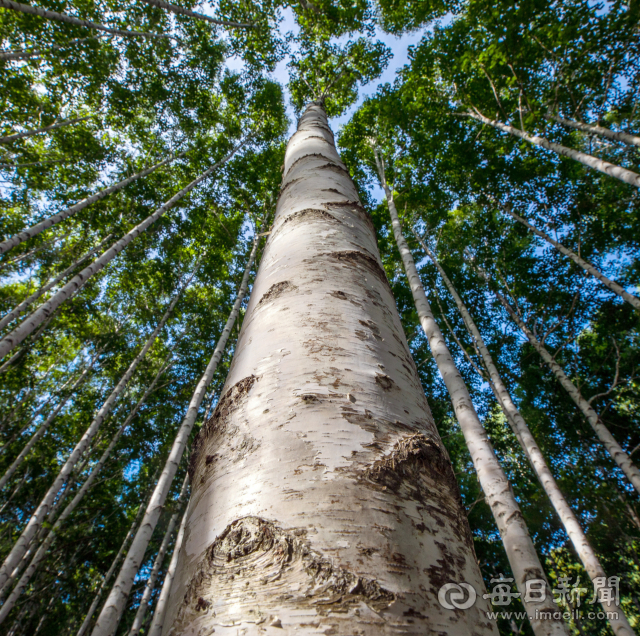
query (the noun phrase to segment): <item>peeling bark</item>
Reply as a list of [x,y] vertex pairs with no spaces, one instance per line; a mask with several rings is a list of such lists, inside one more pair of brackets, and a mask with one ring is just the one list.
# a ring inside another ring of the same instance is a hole
[[[379,257],[374,230],[345,167],[338,156],[321,102],[309,105],[287,147],[282,185],[273,228],[261,262],[225,387],[212,417],[198,435],[191,458],[192,496],[162,634],[254,635],[276,629],[285,634],[448,634],[452,636],[498,634],[485,615],[489,605],[482,597],[483,585],[451,464],[436,430]],[[479,601],[468,610],[446,610],[437,599],[442,584],[467,581],[480,593]]]

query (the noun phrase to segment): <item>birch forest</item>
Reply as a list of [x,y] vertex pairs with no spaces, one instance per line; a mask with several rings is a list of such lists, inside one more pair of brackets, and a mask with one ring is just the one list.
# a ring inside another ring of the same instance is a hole
[[630,0],[0,0],[0,636],[428,636],[634,636],[640,629],[640,2]]

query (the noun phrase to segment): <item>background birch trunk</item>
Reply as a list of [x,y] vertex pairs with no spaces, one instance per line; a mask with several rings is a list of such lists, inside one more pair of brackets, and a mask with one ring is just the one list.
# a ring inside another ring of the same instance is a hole
[[24,132],[11,134],[0,138],[0,143],[9,143],[24,138],[30,137],[77,123],[81,121],[85,121],[91,118],[89,115],[84,117],[67,119],[38,129],[30,130]]
[[[495,396],[524,451],[545,492],[549,498],[591,580],[595,584],[595,579],[606,578],[606,574],[597,556],[589,542],[577,518],[559,487],[531,431],[504,384],[498,370],[479,330],[462,300],[435,255],[421,238],[414,233],[417,239],[438,270],[447,288],[451,294],[470,334],[474,340],[488,374]],[[616,636],[631,636],[635,634],[621,608],[615,605],[613,600],[609,603],[601,601],[605,612],[610,612],[608,620]],[[615,593],[610,597],[615,599]]]
[[[380,260],[373,225],[336,150],[322,102],[308,106],[286,150],[283,181],[273,229],[266,247],[226,383],[215,411],[196,439],[190,465],[192,492],[184,536],[162,634],[214,633],[225,636],[262,634],[275,626],[285,634],[412,634],[485,635],[498,633],[484,613],[488,608],[468,526],[450,461],[436,430]],[[479,593],[478,601],[466,611],[444,608],[437,599],[443,584],[460,582],[473,586]]]
[[[456,416],[475,467],[482,489],[496,522],[512,571],[532,628],[536,636],[569,636],[562,620],[540,619],[539,612],[558,612],[559,608],[554,602],[552,592],[525,523],[511,486],[496,456],[483,426],[477,414],[467,388],[455,364],[433,315],[409,248],[404,238],[391,191],[387,184],[382,160],[376,150],[376,159],[382,187],[385,191],[395,239],[400,253],[422,327],[428,340],[430,349],[449,393]],[[546,598],[542,602],[526,593],[531,581],[543,581]]]
[[563,118],[556,115],[545,115],[545,118],[560,123],[565,126],[576,129],[591,135],[598,135],[616,141],[631,145],[640,146],[640,137],[632,134],[621,131],[614,131],[602,126],[598,125],[587,124]]

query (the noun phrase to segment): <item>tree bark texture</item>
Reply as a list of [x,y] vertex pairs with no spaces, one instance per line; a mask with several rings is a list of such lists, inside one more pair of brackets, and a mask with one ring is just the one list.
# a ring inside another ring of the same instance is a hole
[[569,120],[556,115],[547,115],[546,118],[557,122],[567,127],[576,129],[591,135],[598,135],[616,141],[624,143],[628,145],[634,145],[640,147],[640,137],[623,131],[614,131],[608,128],[599,125],[587,124],[573,120]]
[[[226,383],[214,413],[196,438],[190,465],[192,493],[184,537],[162,634],[248,635],[276,632],[286,634],[412,634],[485,635],[498,633],[484,613],[488,607],[466,517],[448,455],[439,439],[379,256],[373,225],[337,152],[322,102],[309,105],[286,149],[283,180],[273,229],[264,253]],[[480,593],[477,603],[467,611],[446,610],[437,599],[442,585],[466,581]]]
[[[502,379],[480,332],[467,308],[444,270],[433,253],[421,238],[415,235],[419,242],[438,270],[447,288],[451,294],[470,334],[475,341],[485,367],[489,375],[491,385],[497,400],[526,455],[544,490],[561,520],[567,534],[592,581],[597,578],[606,577],[603,567],[583,531],[579,521],[558,485],[532,433],[522,415],[512,399]],[[621,608],[612,603],[602,603],[604,611],[617,615],[617,619],[609,618],[609,622],[616,636],[635,636]]]

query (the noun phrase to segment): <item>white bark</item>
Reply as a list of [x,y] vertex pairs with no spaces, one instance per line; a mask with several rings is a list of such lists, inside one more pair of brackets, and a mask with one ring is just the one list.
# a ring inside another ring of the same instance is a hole
[[115,632],[123,612],[135,577],[143,561],[145,552],[162,511],[167,496],[207,389],[212,379],[225,348],[233,326],[239,313],[242,302],[247,292],[250,273],[258,244],[256,239],[253,246],[233,308],[206,369],[198,383],[176,437],[162,473],[149,503],[143,520],[112,589],[93,630],[92,636],[110,636]]
[[44,220],[31,227],[24,230],[0,243],[0,254],[2,254],[19,244],[41,233],[56,224],[73,215],[95,202],[125,187],[132,182],[153,172],[157,169],[185,155],[187,152],[182,152],[175,155],[173,154],[166,159],[92,195]]
[[[281,190],[274,223],[254,285],[229,374],[215,410],[196,438],[190,466],[192,492],[184,539],[164,621],[163,634],[256,635],[269,632],[303,636],[322,633],[371,635],[445,633],[450,636],[497,635],[497,627],[485,618],[489,605],[482,597],[483,584],[450,461],[438,437],[379,256],[373,225],[337,152],[321,101],[308,106],[287,146]],[[447,610],[438,603],[439,588],[448,582],[466,582],[480,593],[476,604],[465,611]]]
[[576,129],[591,135],[598,135],[616,141],[624,143],[628,145],[634,145],[640,147],[640,136],[635,135],[621,131],[617,132],[603,126],[584,123],[566,119],[555,115],[550,114],[545,116],[547,119],[555,121],[567,127]]
[[603,274],[595,267],[571,250],[567,248],[542,231],[538,229],[525,219],[508,208],[503,207],[504,211],[531,230],[534,233],[542,238],[555,247],[558,251],[571,259],[580,267],[602,283],[608,288],[629,303],[636,309],[640,311],[640,299],[626,292],[623,287],[611,280]]
[[13,60],[28,59],[34,57],[39,57],[50,52],[74,46],[83,42],[98,39],[106,36],[100,35],[74,39],[66,43],[58,45],[52,45],[45,49],[32,49],[17,51],[0,51],[0,60]]
[[[562,620],[548,620],[539,618],[539,612],[558,612],[559,608],[553,600],[552,593],[514,494],[477,414],[466,386],[447,347],[445,340],[435,320],[417,271],[412,255],[404,238],[391,191],[386,182],[382,161],[376,151],[376,157],[381,184],[385,191],[395,239],[399,250],[421,324],[428,340],[431,351],[449,393],[456,416],[475,467],[483,492],[495,519],[518,589],[522,594],[521,599],[529,617],[531,626],[536,636],[569,635]],[[527,601],[525,597],[528,581],[533,579],[544,580],[546,584],[546,599],[544,603]]]
[[93,358],[88,366],[82,372],[76,380],[67,394],[56,407],[48,416],[35,432],[0,480],[0,490],[4,488],[22,462],[27,456],[38,441],[46,432],[59,413],[73,395],[80,384],[91,370],[103,350],[100,350]]
[[89,475],[70,503],[66,507],[44,539],[15,587],[0,610],[0,624],[3,622],[15,605],[18,599],[25,589],[56,538],[59,531],[63,524],[76,508],[92,485],[107,461],[120,438],[126,429],[155,387],[160,378],[170,365],[163,365],[134,408],[127,417],[112,439],[91,471]]
[[0,0],[0,7],[18,12],[38,16],[50,20],[58,21],[78,26],[101,31],[115,35],[133,37],[166,38],[175,39],[170,35],[126,30],[111,28],[89,20],[80,19],[69,15],[15,2],[14,0]]
[[640,175],[632,171],[610,163],[587,154],[550,141],[537,135],[532,135],[506,124],[492,120],[477,112],[468,111],[467,115],[483,123],[536,145],[555,152],[560,155],[576,160],[586,166],[618,179],[633,186],[640,187]]
[[[575,549],[591,580],[607,576],[597,556],[583,531],[579,521],[559,487],[535,439],[522,415],[512,399],[501,377],[481,334],[467,308],[434,254],[420,237],[413,233],[438,270],[447,288],[451,294],[470,334],[474,340],[490,379],[490,384],[498,402],[523,449],[536,475],[559,517]],[[609,622],[616,636],[634,636],[634,632],[620,607],[616,606],[613,602],[609,603],[602,602],[603,610],[616,618],[608,618]]]
[[187,495],[189,480],[188,472],[184,480],[179,497],[175,504],[176,509],[174,513],[171,517],[150,573],[135,617],[132,626],[129,631],[128,636],[137,636],[142,628],[147,611],[150,599],[154,589],[159,572],[161,568],[177,523],[180,516],[185,514],[181,510],[183,502]]
[[495,295],[508,313],[525,335],[530,343],[539,354],[552,371],[560,383],[567,392],[583,414],[613,459],[640,494],[640,471],[632,462],[629,456],[621,447],[604,424],[597,413],[576,387],[546,348],[538,340],[520,317],[512,308],[501,293],[494,291]]
[[181,190],[142,222],[120,239],[97,259],[73,278],[54,295],[34,312],[0,342],[0,359],[5,356],[41,324],[52,312],[86,284],[91,277],[100,271],[130,243],[201,182],[232,157],[245,142],[243,141],[222,159]]
[[[100,409],[65,463],[51,486],[33,514],[19,538],[6,558],[0,570],[0,590],[4,592],[10,574],[22,559],[26,552],[29,544],[50,512],[51,507],[58,493],[69,477],[74,467],[87,448],[119,396],[125,388],[139,365],[150,349],[163,328],[181,295],[183,288],[175,296],[161,320],[116,386]],[[191,277],[186,284],[187,286],[195,274],[195,270]]]
[[177,569],[178,559],[184,538],[188,509],[183,514],[172,556],[154,612],[153,617],[148,632],[148,636],[162,636],[164,621],[170,597],[173,580]]
[[54,287],[63,280],[81,264],[92,256],[103,247],[106,242],[113,236],[110,234],[98,245],[73,263],[63,271],[57,275],[49,282],[36,291],[20,303],[0,320],[0,329],[3,329],[14,320],[18,318],[29,306],[43,295]]
[[167,2],[163,0],[141,0],[150,5],[158,7],[180,15],[184,15],[207,21],[214,24],[230,27],[243,28],[250,28],[255,26],[251,24],[239,23],[231,21],[221,20],[213,18],[204,14],[198,13],[185,8]]
[[85,121],[91,118],[91,116],[84,116],[86,117],[72,118],[68,119],[37,129],[29,130],[22,132],[0,137],[0,143],[10,143],[17,140],[34,136],[80,122]]

